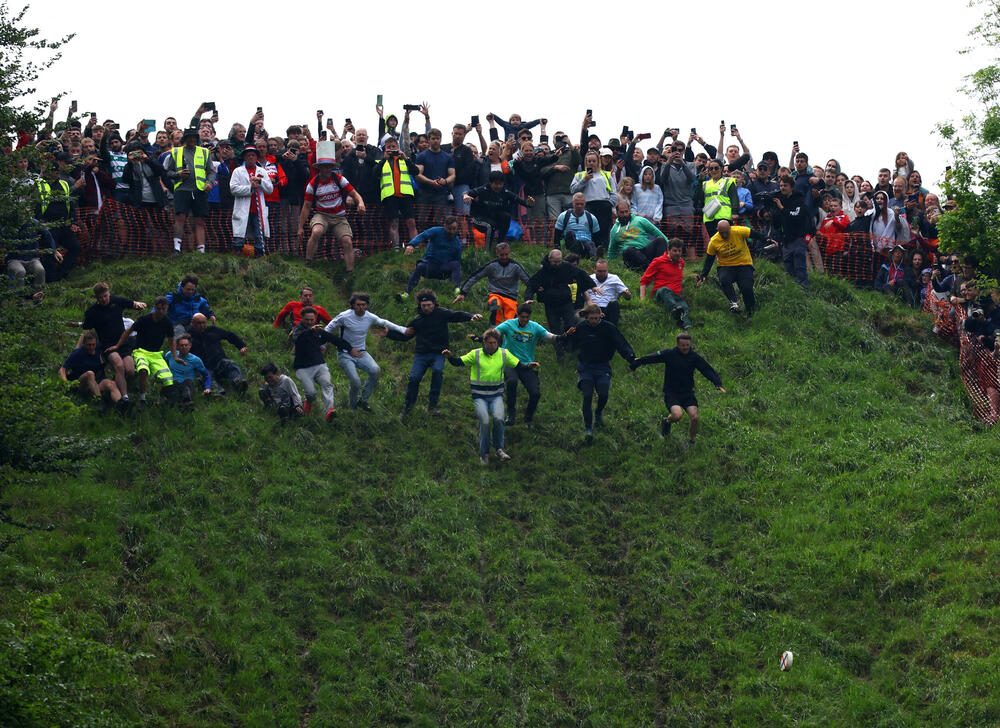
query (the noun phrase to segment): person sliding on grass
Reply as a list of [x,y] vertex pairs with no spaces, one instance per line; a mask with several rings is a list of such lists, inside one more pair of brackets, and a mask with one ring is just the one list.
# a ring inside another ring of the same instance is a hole
[[272,362],[268,362],[259,371],[264,378],[265,386],[259,388],[259,396],[265,406],[276,410],[280,420],[283,422],[292,416],[299,416],[306,414],[301,397],[295,384],[287,375],[279,374],[278,369]]
[[668,417],[661,419],[661,436],[668,437],[672,423],[680,420],[685,410],[689,417],[688,445],[693,444],[699,427],[698,403],[694,391],[694,371],[698,370],[704,376],[713,383],[718,391],[725,393],[720,377],[707,361],[692,349],[692,339],[688,332],[680,332],[676,338],[676,346],[670,349],[665,349],[636,359],[629,364],[633,372],[640,366],[661,363],[665,364],[663,388],[664,402],[669,412]]
[[673,318],[686,330],[692,327],[687,304],[681,296],[683,273],[685,262],[683,258],[683,241],[674,238],[669,244],[667,252],[653,259],[641,277],[639,291],[640,301],[645,301],[647,292],[651,288],[653,292],[653,298],[667,308]]
[[503,400],[504,382],[504,370],[509,367],[536,370],[540,367],[538,362],[524,364],[506,349],[500,349],[501,334],[492,328],[483,332],[483,348],[473,350],[460,357],[456,356],[447,348],[440,353],[454,366],[469,366],[471,390],[475,410],[479,423],[479,447],[480,463],[488,465],[491,429],[493,446],[500,461],[507,461],[512,458],[503,450],[505,421]]
[[[634,351],[617,327],[602,318],[600,308],[595,304],[588,304],[579,313],[584,322],[566,332],[565,339],[578,348],[578,387],[583,395],[582,410],[587,437],[593,436],[593,427],[603,427],[603,411],[608,401],[612,371],[610,363],[616,350],[630,365],[635,359]],[[598,395],[596,412],[592,412],[592,400],[595,389]]]

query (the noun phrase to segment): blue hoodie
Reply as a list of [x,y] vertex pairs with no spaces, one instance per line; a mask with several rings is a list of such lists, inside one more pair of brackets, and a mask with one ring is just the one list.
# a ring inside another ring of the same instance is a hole
[[177,291],[166,295],[169,305],[167,314],[171,322],[175,324],[187,324],[195,313],[201,313],[210,318],[214,315],[207,300],[196,292],[194,296],[190,297],[185,296],[181,289],[181,284],[178,282]]

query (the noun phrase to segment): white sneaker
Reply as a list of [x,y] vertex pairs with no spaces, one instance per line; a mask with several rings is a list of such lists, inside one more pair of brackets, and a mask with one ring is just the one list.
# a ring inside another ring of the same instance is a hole
[[481,465],[485,466],[489,464],[489,456],[487,455],[484,455],[480,456],[480,461]]
[[503,449],[499,448],[496,451],[498,459],[502,462],[509,461],[512,459],[510,455],[506,453]]
[[737,312],[739,311],[739,304],[736,302],[731,302],[730,305],[730,311]]

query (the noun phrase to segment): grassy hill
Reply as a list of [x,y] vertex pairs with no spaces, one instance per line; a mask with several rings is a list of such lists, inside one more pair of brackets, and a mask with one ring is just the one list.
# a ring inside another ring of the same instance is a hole
[[[348,292],[329,283],[336,266],[304,267],[299,260],[185,256],[96,263],[32,307],[9,299],[0,304],[0,411],[0,724],[14,726],[794,726],[979,726],[1000,724],[998,434],[975,426],[957,376],[956,352],[932,337],[929,319],[839,280],[818,277],[807,295],[770,264],[758,266],[759,314],[750,322],[732,317],[717,286],[687,287],[697,348],[722,374],[727,395],[699,380],[703,432],[689,452],[679,448],[686,420],[667,441],[659,437],[661,369],[647,367],[634,374],[617,358],[607,428],[585,442],[573,367],[556,363],[551,347],[540,347],[543,394],[535,430],[507,429],[511,464],[479,466],[466,372],[447,367],[441,418],[426,414],[426,378],[413,416],[398,419],[413,346],[379,339],[371,347],[384,372],[371,414],[342,412],[332,426],[317,417],[282,426],[250,397],[201,400],[190,415],[162,405],[122,420],[64,396],[54,373],[74,343],[93,282],[108,280],[114,293],[151,301],[193,271],[223,324],[251,342],[245,371],[272,359],[288,374],[292,360],[272,315],[306,283],[316,287],[316,302],[339,311]],[[373,311],[404,324],[414,307],[392,301],[413,262],[387,252],[360,262],[353,287],[373,293]],[[622,328],[640,355],[671,344],[675,330],[660,307],[625,304]],[[797,655],[792,672],[778,671],[779,654],[789,648]],[[346,400],[345,378],[331,361],[339,404]],[[541,251],[516,247],[515,256],[533,267]],[[453,348],[466,350],[459,337],[482,326],[454,326]],[[464,307],[482,311],[484,284]],[[486,256],[475,250],[464,263],[472,271]]]

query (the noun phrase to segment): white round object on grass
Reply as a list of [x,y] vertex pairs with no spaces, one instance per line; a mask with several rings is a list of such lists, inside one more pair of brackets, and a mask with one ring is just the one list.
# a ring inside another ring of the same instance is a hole
[[782,671],[787,671],[791,669],[793,663],[794,657],[793,652],[789,650],[784,652],[781,656],[779,666]]

